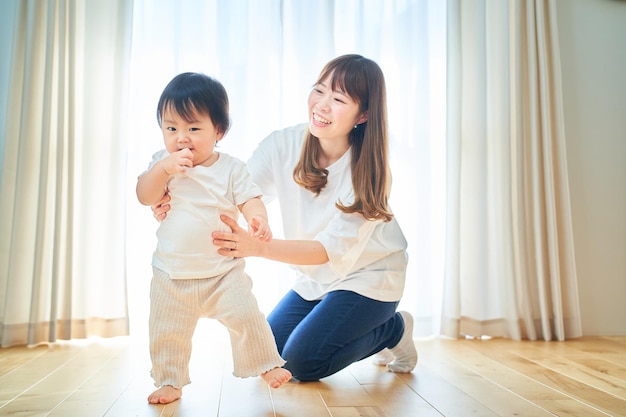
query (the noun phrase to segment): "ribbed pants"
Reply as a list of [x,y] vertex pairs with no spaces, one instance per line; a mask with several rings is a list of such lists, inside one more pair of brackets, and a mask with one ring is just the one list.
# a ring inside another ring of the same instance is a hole
[[244,263],[221,276],[202,279],[171,279],[168,274],[154,267],[150,293],[151,303],[149,322],[150,352],[152,363],[151,374],[157,387],[168,385],[180,387],[190,383],[189,372],[189,364],[192,348],[192,337],[198,321],[202,316],[218,320],[229,330],[234,366],[233,374],[238,377],[246,377],[257,376],[267,371],[285,364],[278,352],[272,332],[252,292],[252,281],[244,270]]

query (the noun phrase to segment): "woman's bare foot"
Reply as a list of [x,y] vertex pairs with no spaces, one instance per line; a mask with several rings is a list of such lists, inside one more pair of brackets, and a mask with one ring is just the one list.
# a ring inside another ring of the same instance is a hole
[[181,398],[182,394],[182,388],[176,388],[170,385],[166,385],[161,387],[152,393],[148,398],[149,404],[167,404],[177,400]]
[[272,388],[277,388],[281,387],[284,383],[288,382],[292,377],[291,372],[286,369],[277,367],[260,375],[268,385]]

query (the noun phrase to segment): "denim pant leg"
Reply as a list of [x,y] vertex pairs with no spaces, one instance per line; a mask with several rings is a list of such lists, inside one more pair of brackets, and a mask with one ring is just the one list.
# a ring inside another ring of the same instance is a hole
[[377,301],[349,291],[335,291],[328,294],[324,299],[316,301],[307,301],[291,290],[280,302],[268,318],[280,353],[287,362],[285,368],[291,371],[295,378],[302,381],[313,381],[334,374],[354,362],[365,358],[389,346],[394,346],[401,339],[404,329],[403,319],[395,311],[398,303]]

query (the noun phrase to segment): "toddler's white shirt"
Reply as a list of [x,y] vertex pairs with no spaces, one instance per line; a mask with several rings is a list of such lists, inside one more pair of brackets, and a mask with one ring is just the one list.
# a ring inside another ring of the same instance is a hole
[[[153,256],[152,265],[168,273],[172,279],[182,279],[205,278],[221,275],[243,260],[220,255],[212,241],[211,232],[216,231],[231,231],[220,219],[220,215],[225,214],[237,220],[239,215],[237,206],[263,193],[252,181],[244,162],[224,153],[220,153],[217,161],[209,167],[197,166],[187,169],[185,173],[174,174],[168,181],[168,188],[171,199],[171,208],[157,231],[158,244]],[[150,167],[169,154],[165,149],[154,154]]]

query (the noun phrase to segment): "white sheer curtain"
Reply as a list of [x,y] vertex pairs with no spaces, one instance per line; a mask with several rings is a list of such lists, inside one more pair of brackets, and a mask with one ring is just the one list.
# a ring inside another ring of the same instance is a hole
[[[131,291],[138,332],[145,328],[144,318],[156,224],[148,208],[140,207],[134,196],[135,176],[145,169],[152,153],[163,146],[155,115],[156,103],[163,87],[176,74],[185,71],[198,71],[214,76],[223,82],[230,96],[233,128],[220,144],[223,151],[245,160],[260,140],[273,130],[305,121],[308,92],[324,64],[339,54],[359,53],[378,62],[386,75],[391,136],[391,154],[393,177],[392,206],[408,238],[411,259],[402,307],[415,315],[418,335],[430,335],[438,332],[443,268],[445,149],[445,3],[439,0],[361,1],[301,0],[207,1],[135,0],[131,89],[131,125],[128,187],[129,201],[129,250]],[[268,312],[291,283],[289,270],[274,263],[249,258],[248,265],[262,309]],[[278,219],[271,221],[275,228],[280,224]]]
[[460,335],[562,340],[582,335],[575,269],[560,85],[561,81],[554,1],[470,1],[448,0],[448,180],[446,269],[442,334],[454,337]]
[[132,5],[124,0],[94,0],[3,1],[0,12],[10,25],[1,41],[3,62],[1,79],[7,87],[3,100],[0,178],[0,346],[47,342],[64,339],[128,334],[124,241],[125,219],[125,125],[123,120],[126,85],[126,70],[129,54]]

